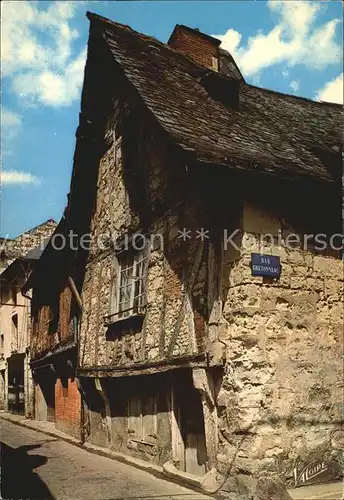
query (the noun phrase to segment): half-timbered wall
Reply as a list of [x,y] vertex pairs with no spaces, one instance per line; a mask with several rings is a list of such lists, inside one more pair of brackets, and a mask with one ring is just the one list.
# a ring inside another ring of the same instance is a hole
[[[209,242],[196,237],[196,229],[202,226],[202,210],[198,194],[187,188],[188,177],[186,169],[171,155],[163,141],[145,126],[141,125],[137,115],[117,102],[114,106],[114,116],[120,115],[121,126],[112,123],[108,131],[108,149],[100,161],[95,209],[91,224],[91,239],[95,243],[89,254],[82,294],[85,309],[81,327],[80,350],[80,369],[127,367],[171,359],[189,357],[204,353],[206,340],[207,302],[207,290],[206,267],[209,250]],[[116,241],[136,231],[148,237],[148,268],[145,285],[147,305],[142,324],[134,332],[129,320],[118,329],[104,325],[105,319],[110,311],[112,284],[118,276],[118,262],[115,249],[100,249],[98,243],[111,238]],[[184,228],[189,232],[183,241],[181,234]]]

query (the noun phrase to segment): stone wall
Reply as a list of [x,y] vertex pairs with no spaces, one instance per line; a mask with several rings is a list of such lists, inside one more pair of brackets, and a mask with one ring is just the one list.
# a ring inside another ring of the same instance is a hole
[[[241,234],[238,240],[240,250],[229,248],[224,254],[223,277],[223,311],[221,339],[227,346],[226,359],[222,383],[217,400],[219,415],[219,452],[217,458],[217,469],[225,476],[231,471],[224,489],[232,493],[252,489],[252,477],[264,473],[279,473],[289,485],[294,486],[294,468],[300,469],[314,460],[334,460],[342,463],[343,432],[340,424],[343,398],[343,263],[340,259],[303,250],[299,248],[289,249],[272,242],[261,243],[261,235],[269,233],[275,236],[284,229],[281,219],[264,210],[246,203],[243,212]],[[265,253],[280,256],[282,271],[279,279],[252,276],[250,266],[251,252]]]

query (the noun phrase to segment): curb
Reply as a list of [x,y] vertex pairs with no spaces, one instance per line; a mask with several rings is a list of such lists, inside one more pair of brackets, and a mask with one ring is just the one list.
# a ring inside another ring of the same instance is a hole
[[149,463],[139,459],[125,455],[121,453],[112,451],[102,447],[88,443],[83,443],[80,441],[67,435],[63,435],[38,428],[33,424],[13,419],[0,413],[0,419],[4,420],[16,425],[53,437],[58,438],[85,451],[117,461],[144,471],[154,475],[154,476],[193,490],[196,492],[209,497],[209,499],[214,498],[220,498],[219,496],[205,492],[197,483],[199,479],[191,480],[189,478],[170,473],[164,469],[164,467]]

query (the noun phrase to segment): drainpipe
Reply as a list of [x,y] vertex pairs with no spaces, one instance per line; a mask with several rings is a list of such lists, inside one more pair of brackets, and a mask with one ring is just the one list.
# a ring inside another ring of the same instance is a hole
[[21,291],[22,296],[27,299],[31,301],[32,301],[32,297],[31,297],[25,293],[26,292]]
[[[77,318],[77,323],[74,327],[74,339],[76,346],[77,351],[76,355],[77,359],[76,366],[76,370],[79,366],[79,351],[80,329],[80,322],[79,318],[81,318],[83,311],[83,303],[74,281],[72,277],[68,276],[68,283],[80,310],[80,315],[78,319]],[[82,445],[85,441],[85,414],[83,398],[83,393],[80,389],[80,383],[78,383],[79,391],[81,395],[80,416],[80,441]]]

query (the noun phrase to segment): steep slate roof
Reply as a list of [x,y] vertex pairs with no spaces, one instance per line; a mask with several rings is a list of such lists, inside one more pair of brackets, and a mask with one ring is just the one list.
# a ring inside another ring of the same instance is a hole
[[[342,141],[342,106],[317,102],[260,88],[238,81],[240,103],[238,109],[232,109],[212,98],[199,81],[209,70],[195,63],[185,56],[153,38],[136,32],[129,27],[108,20],[88,12],[87,17],[100,25],[102,35],[117,63],[121,66],[127,79],[134,85],[146,106],[154,115],[160,124],[183,150],[194,153],[196,160],[210,164],[217,164],[247,171],[262,172],[292,178],[303,176],[319,180],[330,181],[340,175],[341,163],[340,153]],[[232,80],[228,79],[230,90]]]

